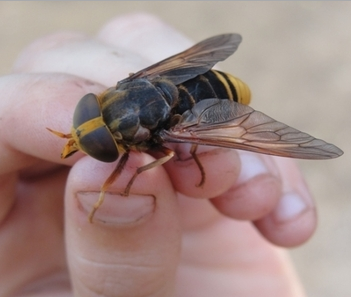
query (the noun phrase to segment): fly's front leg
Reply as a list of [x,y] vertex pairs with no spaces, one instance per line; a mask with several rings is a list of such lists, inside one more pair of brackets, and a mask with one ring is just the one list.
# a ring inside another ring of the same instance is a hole
[[202,187],[204,185],[205,181],[205,177],[206,175],[203,167],[198,157],[197,156],[196,151],[198,146],[197,144],[193,144],[191,147],[190,152],[191,155],[195,161],[199,169],[201,174],[201,178],[200,183],[196,185],[198,187]]
[[159,150],[160,151],[165,154],[165,156],[150,163],[144,166],[138,168],[128,183],[127,186],[122,194],[124,196],[128,196],[132,185],[139,174],[145,171],[161,165],[165,163],[171,159],[174,155],[174,151],[168,148],[164,147],[160,147]]
[[104,200],[106,190],[117,178],[120,174],[124,167],[129,157],[129,152],[125,152],[122,156],[115,169],[114,170],[106,180],[102,186],[101,189],[99,197],[97,201],[93,206],[93,208],[89,215],[89,222],[92,223],[93,219],[95,213],[102,204]]

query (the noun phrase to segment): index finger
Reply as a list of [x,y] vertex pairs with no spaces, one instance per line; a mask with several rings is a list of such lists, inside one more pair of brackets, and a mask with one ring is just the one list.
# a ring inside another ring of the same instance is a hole
[[1,100],[0,105],[0,115],[2,128],[0,131],[0,161],[2,165],[0,171],[1,174],[14,171],[32,165],[40,159],[53,162],[71,163],[71,161],[60,161],[58,149],[63,143],[46,130],[46,127],[51,127],[60,130],[69,131],[71,125],[72,113],[78,99],[88,92],[99,92],[104,88],[101,85],[75,76],[63,74],[16,74],[3,77],[0,80],[0,92],[5,100]]

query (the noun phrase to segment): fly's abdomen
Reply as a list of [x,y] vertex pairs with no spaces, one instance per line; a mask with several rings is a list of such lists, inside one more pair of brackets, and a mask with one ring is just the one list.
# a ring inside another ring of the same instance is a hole
[[241,80],[229,74],[219,71],[211,70],[207,72],[183,83],[177,86],[179,93],[179,101],[177,105],[177,112],[181,114],[192,107],[196,102],[210,98],[229,99],[246,105],[250,104],[251,94],[249,87]]

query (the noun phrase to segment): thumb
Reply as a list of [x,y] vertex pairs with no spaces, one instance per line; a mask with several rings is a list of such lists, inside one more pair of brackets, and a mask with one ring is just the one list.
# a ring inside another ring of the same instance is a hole
[[153,157],[140,153],[131,153],[129,160],[120,177],[107,191],[104,202],[95,214],[92,225],[88,220],[88,215],[99,196],[100,187],[115,165],[98,162],[88,157],[83,157],[73,167],[69,175],[66,189],[65,206],[67,256],[73,285],[74,296],[167,296],[172,295],[175,275],[180,253],[180,238],[179,212],[175,194],[171,184],[161,165],[139,175],[132,187],[130,195],[126,198],[117,194],[123,191],[129,179],[134,173],[136,168],[151,162]]

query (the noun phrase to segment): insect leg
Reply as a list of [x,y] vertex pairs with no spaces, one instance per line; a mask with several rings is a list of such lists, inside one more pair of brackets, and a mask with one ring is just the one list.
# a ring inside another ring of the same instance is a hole
[[174,151],[173,151],[170,149],[165,147],[161,147],[159,148],[158,148],[161,152],[165,154],[165,156],[150,163],[144,166],[137,168],[136,172],[135,173],[128,183],[126,187],[124,192],[121,194],[124,196],[128,196],[130,191],[130,189],[137,176],[144,171],[148,170],[163,164],[167,162],[169,160],[174,156]]
[[89,222],[92,223],[93,217],[98,208],[101,206],[104,200],[105,193],[107,189],[117,178],[120,174],[124,167],[129,157],[129,152],[125,152],[122,156],[115,169],[114,170],[106,180],[102,186],[101,189],[99,197],[97,201],[93,206],[93,208],[89,215]]
[[191,147],[190,152],[191,155],[195,161],[200,171],[201,175],[201,179],[199,184],[195,186],[199,187],[202,187],[205,181],[205,177],[206,175],[203,167],[198,157],[197,156],[196,151],[198,146],[197,144],[193,144]]
[[53,130],[49,128],[46,128],[47,130],[61,138],[65,138],[69,139],[72,138],[72,134],[66,134]]

